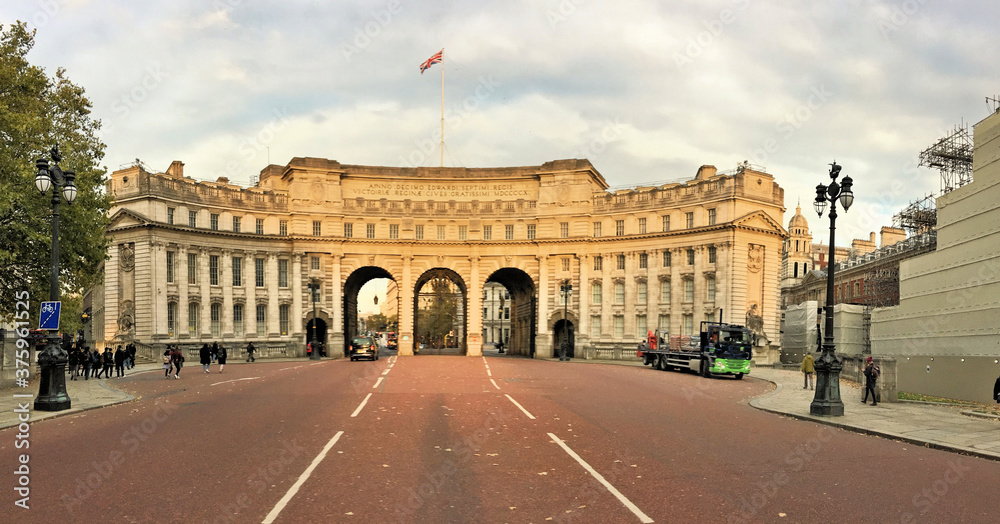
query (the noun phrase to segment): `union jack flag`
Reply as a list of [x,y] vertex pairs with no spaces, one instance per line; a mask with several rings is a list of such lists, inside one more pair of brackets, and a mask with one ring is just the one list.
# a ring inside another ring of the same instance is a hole
[[427,61],[423,62],[420,66],[420,70],[421,74],[426,70],[430,68],[434,64],[443,62],[443,48],[442,50],[430,57]]

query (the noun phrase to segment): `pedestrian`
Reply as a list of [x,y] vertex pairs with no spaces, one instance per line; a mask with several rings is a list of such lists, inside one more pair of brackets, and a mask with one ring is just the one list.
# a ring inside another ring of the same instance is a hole
[[91,354],[92,370],[92,375],[96,378],[100,378],[102,365],[102,360],[101,355],[96,347]]
[[800,368],[804,375],[804,385],[803,389],[814,389],[813,380],[815,371],[813,354],[807,352],[803,360]]
[[217,342],[213,342],[213,344],[211,348],[211,363],[215,363],[218,355],[219,347]]
[[255,350],[255,348],[252,342],[249,342],[246,349],[247,353],[247,357],[246,361],[249,362],[254,362],[255,360],[254,354]]
[[103,366],[102,371],[106,379],[107,378],[111,378],[111,374],[114,366],[114,353],[110,348],[106,348],[102,355],[103,359]]
[[163,354],[163,367],[165,378],[169,378],[172,370],[171,355],[172,348],[168,345]]
[[993,396],[997,403],[1000,404],[1000,378],[999,376],[996,382],[995,381]]
[[83,368],[85,380],[89,380],[90,373],[91,369],[91,356],[89,347],[84,346],[83,350],[81,354],[81,363]]
[[226,363],[227,355],[227,349],[223,345],[219,345],[217,358],[219,366],[219,374],[223,373],[224,367]]
[[182,366],[185,359],[181,350],[177,346],[176,345],[171,353],[171,363],[175,369],[174,376],[175,379],[179,379],[179,375],[181,371]]
[[873,359],[870,355],[866,360],[866,366],[864,370],[864,374],[866,378],[866,387],[863,399],[863,403],[867,403],[868,394],[871,393],[872,401],[872,406],[877,405],[878,399],[876,384],[880,374],[880,367],[873,363]]
[[114,356],[114,361],[115,367],[116,377],[121,378],[125,376],[125,363],[128,357],[127,358],[128,353],[119,345],[116,350]]
[[199,352],[200,363],[203,367],[203,373],[210,373],[209,367],[212,361],[212,350],[205,342]]
[[68,362],[70,370],[70,380],[75,380],[78,374],[77,369],[79,365],[80,359],[80,353],[78,349],[74,348],[69,352],[68,358]]
[[130,343],[127,347],[127,353],[128,361],[127,359],[129,369],[135,368],[135,357],[137,349],[134,343]]

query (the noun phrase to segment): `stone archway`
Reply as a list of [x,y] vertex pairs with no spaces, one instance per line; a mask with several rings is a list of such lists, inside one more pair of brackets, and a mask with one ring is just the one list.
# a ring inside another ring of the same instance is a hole
[[575,358],[575,326],[572,319],[560,319],[553,324],[553,346],[554,356],[562,356],[561,349],[563,341],[568,339],[568,344],[566,352],[566,356],[570,358]]
[[[413,289],[413,321],[414,347],[418,348],[417,354],[421,343],[438,345],[443,346],[435,348],[429,347],[425,349],[433,349],[442,354],[458,354],[465,355],[468,350],[466,336],[468,329],[468,290],[464,279],[454,270],[447,268],[433,268],[426,271],[415,281]],[[453,293],[455,302],[455,316],[452,320],[453,329],[450,334],[442,340],[428,340],[429,329],[422,329],[420,320],[421,302],[431,298],[428,290],[424,290],[425,285],[436,281],[453,283],[457,290]]]
[[311,318],[311,311],[305,327],[306,343],[310,343],[313,339],[313,334],[314,325],[316,330],[315,339],[322,343],[325,348],[328,344],[328,339],[327,335],[328,331],[328,325],[322,314],[315,319]]
[[344,342],[342,350],[344,355],[348,354],[347,347],[360,330],[358,324],[358,295],[362,287],[371,280],[381,278],[395,280],[394,276],[386,270],[377,266],[363,266],[352,272],[345,281],[343,290]]
[[506,342],[506,352],[515,355],[534,356],[535,350],[536,316],[537,305],[536,301],[535,284],[531,277],[521,269],[506,267],[495,271],[486,279],[486,283],[494,282],[503,285],[510,294],[510,303],[509,336]]

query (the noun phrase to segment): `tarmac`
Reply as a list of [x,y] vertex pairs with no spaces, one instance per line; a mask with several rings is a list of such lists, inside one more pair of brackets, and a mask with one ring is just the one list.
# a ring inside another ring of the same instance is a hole
[[[840,389],[845,412],[843,416],[815,416],[810,414],[810,405],[816,391],[803,389],[803,375],[798,371],[755,366],[746,379],[767,381],[775,385],[773,390],[748,401],[751,406],[760,410],[870,435],[902,441],[931,448],[1000,461],[1000,416],[983,406],[956,405],[913,401],[883,402],[875,406],[861,403],[863,389],[853,381],[841,380]],[[57,412],[30,411],[30,422],[68,415],[134,400],[133,396],[115,387],[118,378],[67,381],[67,390],[71,400],[71,409]],[[0,429],[19,425],[19,406],[26,404],[30,407],[37,392],[37,382],[33,380],[28,388],[18,388],[6,383],[0,390]],[[126,372],[126,377],[138,373],[162,373],[161,364],[140,364]],[[571,364],[606,364],[642,366],[642,362],[572,359]],[[258,363],[299,361],[303,358],[261,359]],[[483,353],[489,357],[506,356],[490,350]],[[230,365],[252,365],[242,362],[231,362]],[[195,364],[188,372],[197,371]],[[18,394],[32,397],[14,397]]]

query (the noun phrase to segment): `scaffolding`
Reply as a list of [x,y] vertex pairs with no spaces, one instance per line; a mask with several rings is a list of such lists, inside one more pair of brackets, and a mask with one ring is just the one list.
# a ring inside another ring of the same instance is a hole
[[928,195],[918,200],[913,201],[905,208],[894,215],[892,220],[894,227],[900,228],[906,230],[908,237],[918,236],[930,232],[936,228],[936,201],[934,195]]
[[972,181],[973,140],[966,124],[959,125],[947,136],[939,140],[935,144],[921,152],[919,156],[919,165],[938,169],[941,175],[941,190],[942,194],[949,192]]

